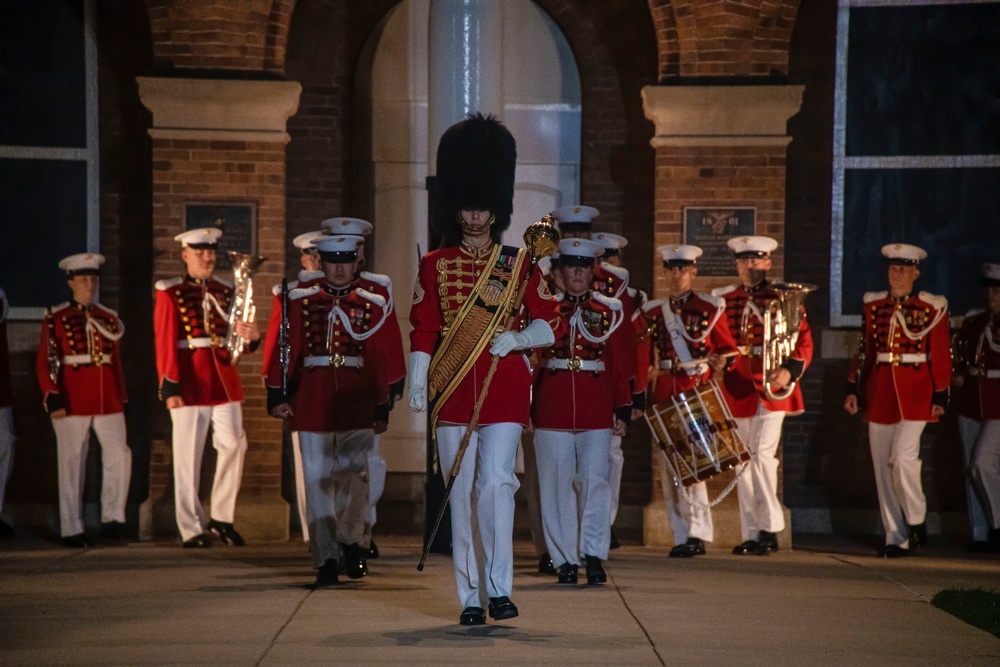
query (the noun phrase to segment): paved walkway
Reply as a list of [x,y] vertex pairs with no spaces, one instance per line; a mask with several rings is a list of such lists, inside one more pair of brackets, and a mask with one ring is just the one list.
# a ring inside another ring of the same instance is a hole
[[471,628],[460,627],[450,559],[432,555],[424,573],[415,572],[419,546],[415,540],[386,538],[366,580],[320,591],[307,588],[313,577],[301,543],[186,551],[164,542],[72,551],[30,538],[0,544],[0,665],[206,664],[211,665],[395,664],[740,665],[1000,665],[1000,640],[929,605],[931,596],[945,586],[1000,588],[1000,561],[931,553],[897,561],[877,561],[870,549],[834,543],[760,558],[737,558],[720,551],[689,561],[665,558],[663,551],[631,546],[612,552],[608,585],[564,587],[536,574],[528,545],[520,545],[513,598],[522,612],[518,619]]

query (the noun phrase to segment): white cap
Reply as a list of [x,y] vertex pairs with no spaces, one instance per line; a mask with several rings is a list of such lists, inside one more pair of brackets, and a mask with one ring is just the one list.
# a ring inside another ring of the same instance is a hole
[[[355,235],[338,235],[323,235],[314,241],[313,245],[319,249],[320,253],[348,253],[356,256],[358,244],[363,241],[363,237]],[[344,256],[344,259],[349,261],[351,259]]]
[[657,253],[661,255],[664,264],[673,263],[691,265],[695,264],[697,260],[703,253],[702,249],[693,245],[673,244],[675,245],[663,245],[656,248]]
[[569,225],[592,225],[594,218],[598,217],[599,213],[597,208],[578,204],[557,208],[550,213],[555,219],[558,226]]
[[984,283],[988,285],[1000,286],[1000,264],[992,263],[985,263],[982,267],[982,275]]
[[324,236],[326,232],[320,231],[312,231],[296,236],[293,240],[293,246],[301,250],[308,250],[315,249],[314,241]]
[[106,262],[104,255],[94,253],[83,253],[67,256],[58,263],[58,267],[69,274],[73,274],[83,271],[99,272],[100,266]]
[[592,234],[592,239],[602,246],[605,251],[605,255],[614,255],[619,253],[621,249],[628,245],[628,241],[625,237],[615,234],[604,232]]
[[573,238],[568,239],[562,239],[559,243],[559,257],[561,262],[570,257],[579,257],[591,259],[603,256],[605,248],[595,241],[587,239]]
[[910,265],[915,265],[927,257],[927,252],[917,246],[901,243],[894,243],[883,246],[881,250],[882,255],[890,259],[890,263],[894,263]]
[[373,225],[369,222],[363,219],[347,217],[334,217],[322,221],[321,226],[326,234],[354,235],[362,237],[371,233],[373,229]]
[[727,246],[734,251],[738,258],[742,255],[755,256],[761,258],[768,257],[778,246],[778,242],[772,238],[764,236],[741,236],[732,238],[727,241]]
[[183,247],[196,246],[212,246],[217,245],[219,239],[222,235],[222,230],[214,227],[206,227],[189,230],[175,236],[174,240],[181,243]]

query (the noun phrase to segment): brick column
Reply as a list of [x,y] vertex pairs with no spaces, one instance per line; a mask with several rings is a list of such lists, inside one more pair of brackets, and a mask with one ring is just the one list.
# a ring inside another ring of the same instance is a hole
[[[154,280],[183,275],[184,268],[174,236],[183,231],[185,202],[228,201],[255,202],[257,209],[257,253],[269,258],[254,275],[256,317],[262,330],[266,327],[272,304],[270,290],[285,274],[285,148],[290,136],[285,132],[287,119],[297,111],[301,86],[295,82],[138,77],[141,100],[151,112],[154,250]],[[249,442],[241,489],[236,508],[235,524],[248,540],[288,539],[289,508],[281,495],[282,422],[268,416],[261,374],[261,354],[247,354],[241,360],[239,366],[245,392],[244,423]],[[149,498],[140,510],[140,532],[143,537],[175,534],[170,441],[156,440],[152,443]],[[210,464],[202,475],[202,501],[207,503],[212,481]],[[206,462],[213,458],[210,445],[206,451]]]
[[[655,216],[655,245],[684,242],[682,212],[684,206],[723,207],[756,207],[756,233],[773,237],[781,244],[775,255],[771,277],[780,278],[784,270],[785,192],[786,148],[791,139],[786,132],[786,122],[800,108],[803,86],[762,85],[758,86],[647,86],[642,92],[646,116],[655,123],[655,135],[651,142],[656,151]],[[672,546],[674,540],[663,509],[658,456],[653,448],[653,497],[644,514],[644,544]],[[716,546],[732,546],[741,542],[736,489],[713,510]],[[734,265],[732,278],[696,278],[695,290],[704,291],[737,281]],[[715,498],[732,479],[732,472],[709,481],[710,498]],[[666,296],[662,272],[657,269],[652,299]],[[782,546],[791,545],[790,514],[786,508],[786,531],[780,538]]]

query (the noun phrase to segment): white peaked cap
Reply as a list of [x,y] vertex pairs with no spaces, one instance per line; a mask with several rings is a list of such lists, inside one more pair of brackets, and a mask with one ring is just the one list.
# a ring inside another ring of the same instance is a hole
[[84,270],[92,270],[97,271],[102,264],[106,261],[103,255],[96,253],[81,253],[68,256],[63,259],[58,263],[58,267],[62,270],[68,272],[74,272]]
[[222,235],[222,230],[215,227],[207,227],[189,230],[175,236],[174,240],[180,242],[184,248],[193,245],[207,244],[212,245],[217,244],[219,239]]
[[731,238],[727,242],[727,246],[737,254],[748,253],[756,253],[761,256],[768,256],[778,247],[778,243],[774,238],[763,236],[742,236]]
[[892,260],[901,260],[909,263],[916,264],[927,257],[927,252],[920,248],[914,245],[898,243],[884,245],[881,250],[882,255]]
[[577,204],[561,207],[552,211],[551,215],[556,219],[557,223],[568,223],[589,224],[593,224],[593,219],[599,216],[599,210],[593,207]]
[[657,253],[661,255],[663,262],[689,262],[694,263],[703,253],[702,249],[693,245],[674,244],[672,245],[663,245],[656,248]]
[[606,250],[620,250],[628,245],[628,241],[625,237],[615,234],[604,232],[601,232],[593,234],[592,239],[601,245]]
[[322,231],[312,231],[296,236],[293,240],[293,246],[301,250],[314,249],[314,241],[324,236],[326,232]]
[[363,237],[356,235],[323,235],[314,241],[313,245],[318,248],[321,253],[340,253],[345,252],[356,253],[358,244],[363,241]]
[[322,221],[321,226],[324,230],[326,234],[335,234],[364,236],[370,234],[373,229],[373,225],[369,222],[363,219],[348,217],[334,217]]
[[598,243],[592,240],[575,238],[561,240],[559,244],[559,251],[560,257],[568,257],[573,256],[589,258],[594,258],[601,257],[604,253],[604,247]]

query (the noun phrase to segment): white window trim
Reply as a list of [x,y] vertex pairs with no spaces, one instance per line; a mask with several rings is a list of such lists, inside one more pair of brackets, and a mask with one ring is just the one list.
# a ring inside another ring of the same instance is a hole
[[[0,146],[0,158],[81,161],[86,163],[87,179],[87,219],[86,252],[96,252],[100,251],[100,193],[99,152],[98,81],[97,40],[96,29],[96,0],[84,0],[84,39],[86,134],[84,148],[33,147],[27,146]],[[14,304],[9,309],[8,320],[42,320],[46,309],[41,307],[19,307]],[[41,271],[56,271],[56,267],[37,267]]]
[[847,53],[850,8],[869,7],[996,3],[998,0],[838,0],[836,47],[835,94],[833,143],[833,170],[831,224],[830,307],[830,327],[861,327],[862,315],[844,315],[842,281],[843,277],[845,173],[847,169],[954,168],[1000,168],[1000,155],[866,156],[846,157]]

